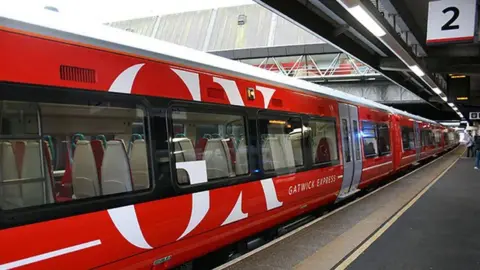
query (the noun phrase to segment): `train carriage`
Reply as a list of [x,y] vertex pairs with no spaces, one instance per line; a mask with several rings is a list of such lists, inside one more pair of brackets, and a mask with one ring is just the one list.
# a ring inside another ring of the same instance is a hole
[[423,159],[451,148],[459,142],[454,132],[432,121],[348,94],[179,46],[103,26],[77,23],[50,11],[31,13],[1,7],[0,12],[0,176],[0,240],[6,248],[1,251],[0,270],[20,267],[46,269],[61,268],[109,268],[161,269],[174,267],[288,221],[318,208],[344,199]]

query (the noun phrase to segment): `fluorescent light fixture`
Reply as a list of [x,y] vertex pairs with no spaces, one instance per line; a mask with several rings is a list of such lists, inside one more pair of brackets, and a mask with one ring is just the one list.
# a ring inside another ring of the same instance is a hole
[[382,37],[382,36],[386,35],[386,33],[376,21],[366,12],[364,8],[359,5],[355,6],[347,9],[352,16],[354,17],[365,27],[373,34],[378,37]]
[[443,92],[437,87],[433,88],[432,87],[432,91],[439,95],[440,94]]
[[456,107],[452,108],[457,112],[459,112],[459,109]]
[[409,67],[417,76],[421,77],[425,75],[425,74],[420,68],[418,65],[412,65],[414,66],[409,66]]
[[448,103],[449,106],[453,108],[454,107],[455,107],[454,103]]
[[446,103],[447,101],[447,97],[441,97],[441,99],[445,101]]

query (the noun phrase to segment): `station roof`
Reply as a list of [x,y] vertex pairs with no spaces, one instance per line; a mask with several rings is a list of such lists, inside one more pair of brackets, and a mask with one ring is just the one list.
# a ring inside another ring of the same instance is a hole
[[[468,112],[470,106],[480,103],[480,85],[479,81],[480,65],[478,61],[480,54],[480,48],[477,43],[463,44],[452,44],[437,46],[426,46],[426,35],[428,12],[428,0],[334,0],[330,1],[308,0],[279,1],[273,0],[254,0],[258,3],[278,13],[321,37],[330,43],[376,69],[395,82],[403,86],[431,104],[429,113],[439,115],[444,119],[459,119],[452,107],[458,107],[465,117]],[[448,93],[449,85],[449,74],[467,74],[470,79],[470,102],[458,102],[450,99],[455,94],[452,89]],[[351,8],[359,5],[371,19],[378,24],[386,35],[378,37],[357,20],[358,14],[354,15]],[[423,71],[424,75],[419,76],[408,67],[416,66]]]

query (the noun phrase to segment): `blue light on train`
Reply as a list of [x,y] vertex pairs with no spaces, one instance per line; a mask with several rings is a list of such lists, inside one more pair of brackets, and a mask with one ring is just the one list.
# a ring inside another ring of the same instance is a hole
[[254,170],[254,173],[259,173],[260,171],[261,170],[258,169]]

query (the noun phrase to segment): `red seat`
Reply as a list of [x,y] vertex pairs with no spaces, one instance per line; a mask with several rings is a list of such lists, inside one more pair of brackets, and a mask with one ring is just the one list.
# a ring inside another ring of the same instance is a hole
[[330,156],[330,151],[329,147],[328,140],[326,137],[322,137],[324,138],[321,138],[317,147],[316,156],[316,163],[322,163],[331,161]]
[[200,138],[195,146],[195,151],[197,160],[203,160],[203,155],[208,139],[206,138]]
[[101,170],[104,154],[104,150],[103,146],[102,141],[98,140],[94,140],[90,143],[93,152],[98,175],[99,183],[101,183]]

